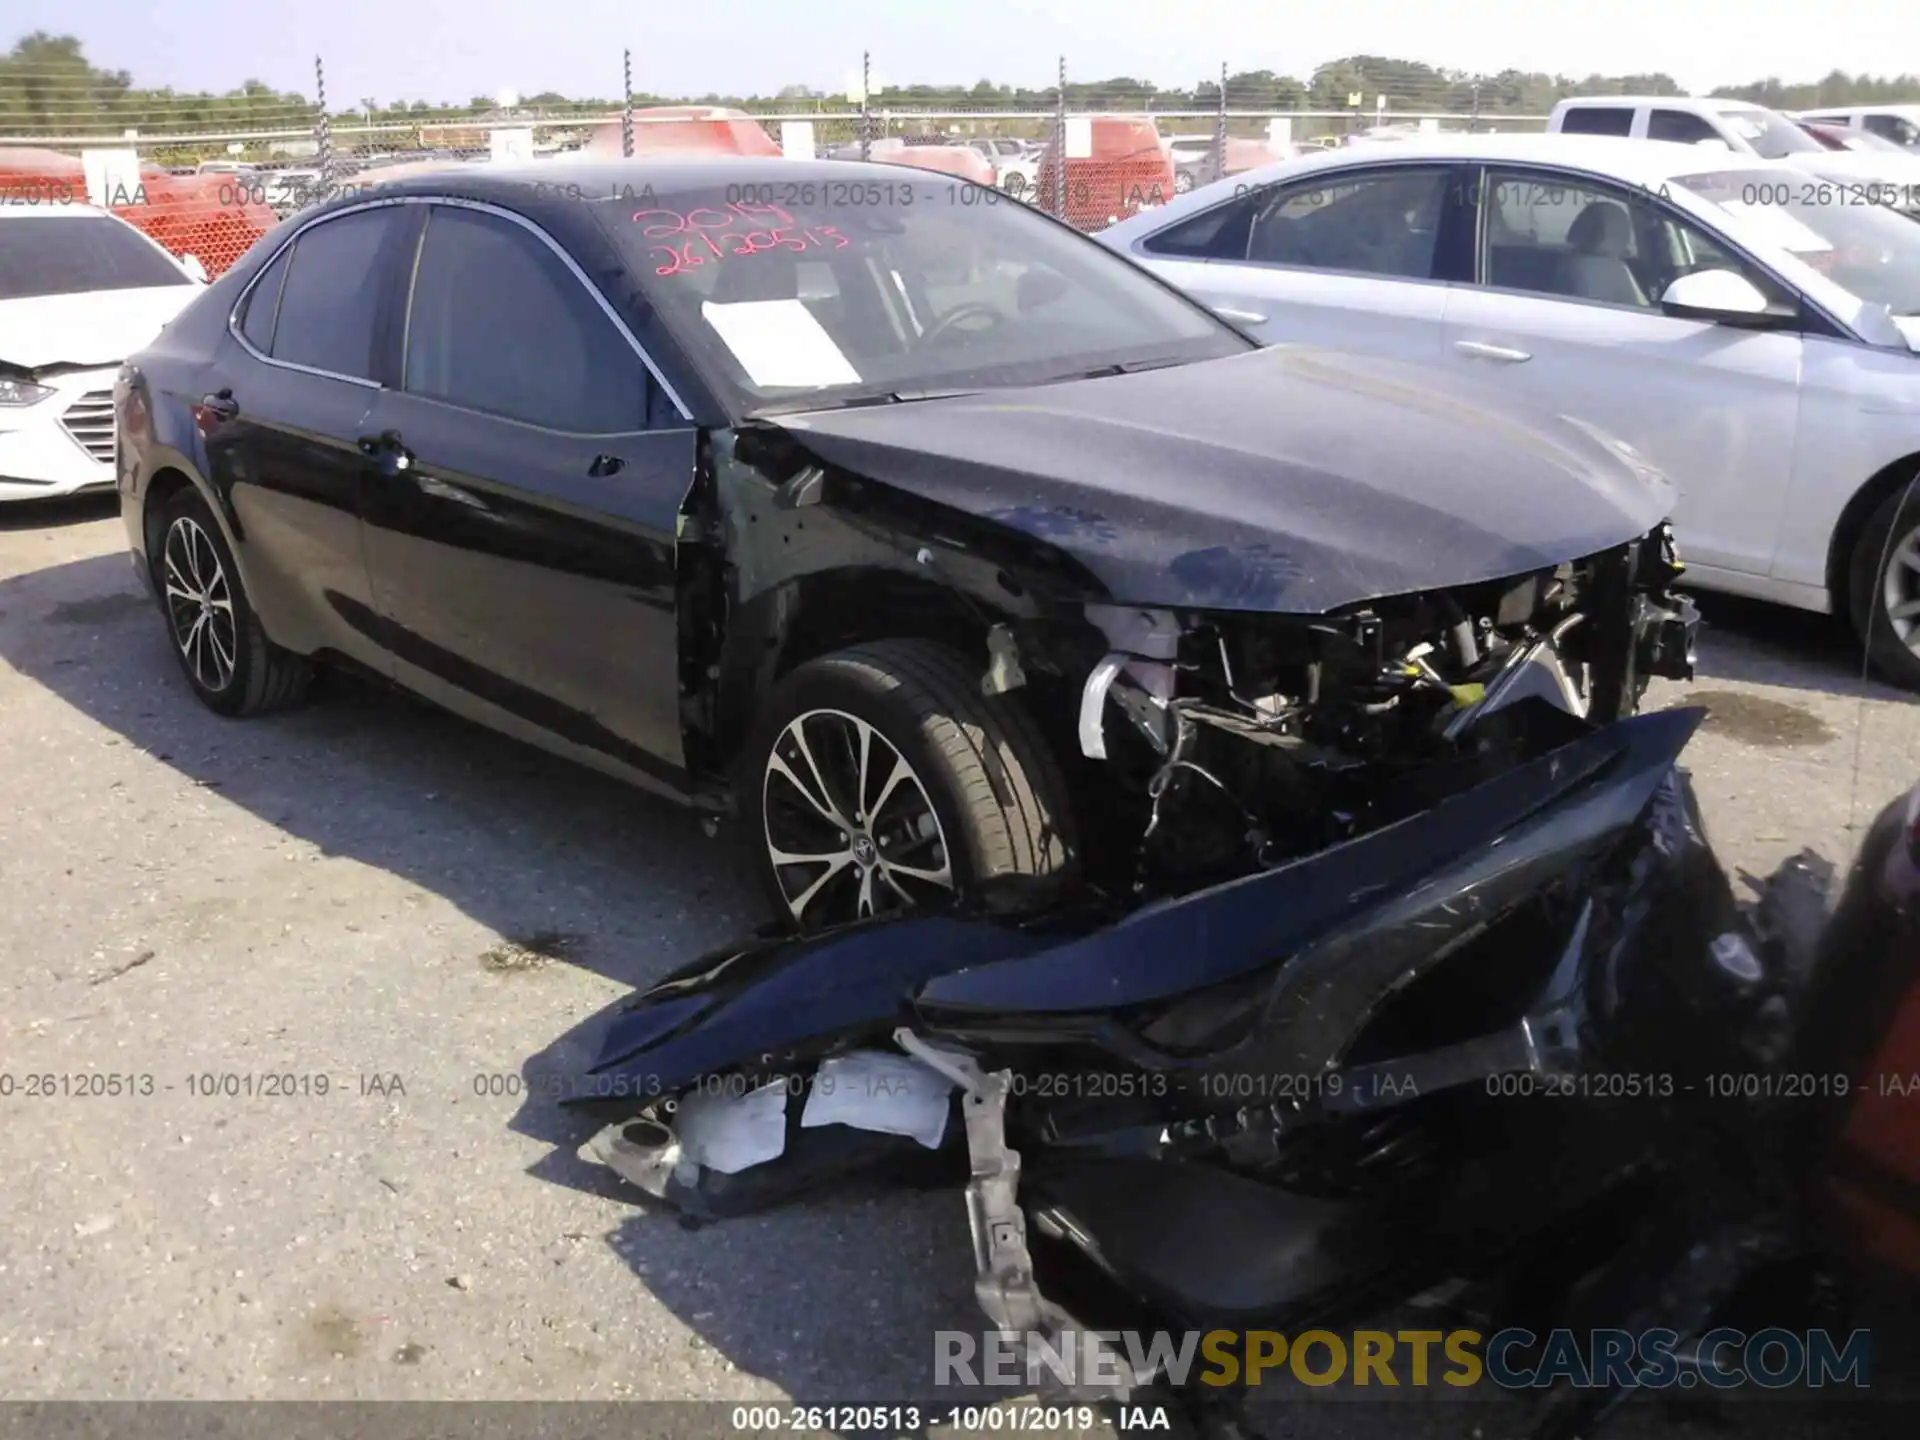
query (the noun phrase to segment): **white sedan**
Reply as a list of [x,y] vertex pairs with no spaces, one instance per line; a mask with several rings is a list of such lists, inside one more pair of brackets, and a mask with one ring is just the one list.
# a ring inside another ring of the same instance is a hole
[[1096,236],[1261,339],[1373,352],[1480,375],[1610,436],[1676,481],[1681,497],[1675,520],[1693,584],[1848,616],[1887,677],[1920,689],[1920,222],[1870,198],[1783,163],[1677,145],[1577,136],[1461,135],[1314,155],[1208,186]]
[[0,204],[0,501],[63,495],[115,484],[115,449],[112,393],[119,364],[144,346],[203,289],[204,271],[197,260],[178,261],[142,232],[106,211],[73,203],[20,201]]

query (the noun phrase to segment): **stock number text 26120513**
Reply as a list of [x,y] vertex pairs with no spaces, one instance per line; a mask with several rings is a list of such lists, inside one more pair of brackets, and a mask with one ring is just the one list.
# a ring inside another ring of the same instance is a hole
[[823,224],[803,225],[787,210],[776,205],[737,201],[723,205],[686,210],[650,209],[635,212],[632,219],[649,243],[649,256],[655,263],[655,275],[664,277],[684,273],[713,263],[779,251],[795,252],[830,251],[846,248],[850,242],[835,226]]

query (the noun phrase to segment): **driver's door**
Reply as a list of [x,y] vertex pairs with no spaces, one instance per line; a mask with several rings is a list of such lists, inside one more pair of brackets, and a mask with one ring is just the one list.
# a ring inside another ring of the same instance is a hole
[[1767,576],[1777,547],[1799,431],[1803,337],[1796,331],[1747,329],[1668,316],[1658,299],[1677,274],[1708,268],[1737,269],[1769,293],[1784,295],[1779,284],[1657,198],[1583,177],[1530,168],[1488,169],[1478,188],[1480,216],[1474,285],[1454,287],[1447,296],[1444,352],[1450,366],[1629,443],[1672,480],[1680,493],[1674,518],[1683,553],[1691,564],[1755,576]]
[[465,205],[433,205],[413,266],[399,386],[382,391],[363,428],[370,463],[364,514],[367,562],[396,679],[459,713],[657,787],[677,789],[683,777],[675,571],[676,516],[696,472],[696,430],[668,404],[627,333],[543,233],[510,216]]

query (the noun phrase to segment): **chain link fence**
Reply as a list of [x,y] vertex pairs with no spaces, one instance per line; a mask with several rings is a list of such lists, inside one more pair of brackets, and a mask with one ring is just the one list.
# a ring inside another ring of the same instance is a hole
[[[466,106],[341,104],[327,96],[325,65],[315,61],[312,99],[252,83],[223,97],[134,90],[121,75],[108,85],[85,68],[12,66],[0,74],[0,203],[103,203],[181,256],[195,255],[213,276],[227,269],[276,222],[331,195],[449,166],[500,160],[531,164],[575,152],[604,157],[690,151],[766,156],[828,156],[925,167],[997,187],[1090,232],[1189,188],[1298,153],[1302,148],[1438,130],[1541,129],[1554,95],[1473,77],[1381,77],[1324,66],[1308,83],[1263,71],[1228,74],[1183,93],[1126,84],[1075,85],[1063,59],[1054,86],[1035,92],[980,86],[965,92],[854,86],[843,96],[790,95],[773,102],[664,103],[641,96],[572,100],[550,95],[508,105],[478,101]],[[624,56],[615,83],[630,85],[631,62]]]

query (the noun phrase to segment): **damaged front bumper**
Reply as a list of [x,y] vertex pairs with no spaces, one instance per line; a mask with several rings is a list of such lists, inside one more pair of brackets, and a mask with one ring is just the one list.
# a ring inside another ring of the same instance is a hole
[[[1610,725],[1404,820],[1318,855],[1138,910],[906,916],[803,939],[762,941],[698,961],[641,998],[617,1023],[574,1103],[602,1107],[610,1121],[585,1151],[642,1190],[703,1221],[763,1208],[870,1166],[922,1168],[965,1190],[981,1311],[1028,1356],[1027,1377],[1047,1397],[1124,1400],[1163,1379],[1112,1352],[1065,1378],[1047,1360],[1127,1325],[1097,1298],[1115,1292],[1168,1331],[1334,1324],[1453,1276],[1470,1277],[1648,1176],[1724,1218],[1728,1196],[1775,1197],[1777,1175],[1715,1168],[1749,1152],[1722,1133],[1751,1119],[1687,1080],[1771,1063],[1760,1042],[1803,971],[1809,924],[1750,923],[1708,848],[1678,759],[1702,713],[1670,710]],[[1435,978],[1472,990],[1477,970],[1521,976],[1517,993],[1488,996],[1480,1025],[1412,1039],[1399,1021],[1431,1000]],[[1593,1076],[1672,1075],[1663,1104],[1612,1107],[1580,1087]],[[1324,1140],[1373,1128],[1381,1151],[1432,1152],[1412,1170],[1349,1167]],[[1563,1097],[1521,1126],[1492,1099],[1503,1076]],[[1725,1268],[1674,1274],[1690,1314],[1718,1296]],[[1065,1072],[1119,1082],[1049,1099],[1038,1078]],[[1310,1078],[1285,1096],[1235,1087],[1249,1074]],[[1290,1257],[1281,1266],[1249,1263],[1277,1247]]]

